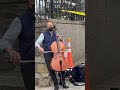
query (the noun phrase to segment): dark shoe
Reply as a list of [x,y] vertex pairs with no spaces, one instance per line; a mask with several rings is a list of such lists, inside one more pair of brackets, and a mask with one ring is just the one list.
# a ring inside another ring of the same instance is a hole
[[54,90],[59,90],[59,84],[57,83],[55,83],[54,86],[55,87]]
[[70,82],[75,86],[80,86],[75,82]]
[[70,77],[69,81],[75,86],[79,86],[72,77],[71,79]]
[[61,85],[63,84],[61,82],[60,85],[64,88],[70,88],[65,84]]
[[55,90],[59,90],[59,87],[57,86],[53,89]]
[[63,88],[70,88],[65,84],[63,84]]

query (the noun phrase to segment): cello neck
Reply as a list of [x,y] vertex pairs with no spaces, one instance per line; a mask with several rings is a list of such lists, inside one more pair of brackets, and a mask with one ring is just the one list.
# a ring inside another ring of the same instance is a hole
[[56,37],[56,39],[58,52],[59,54],[61,50],[60,49],[59,40],[59,36],[58,38],[57,34],[55,29]]
[[57,36],[57,45],[58,52],[59,54],[60,50],[59,40]]

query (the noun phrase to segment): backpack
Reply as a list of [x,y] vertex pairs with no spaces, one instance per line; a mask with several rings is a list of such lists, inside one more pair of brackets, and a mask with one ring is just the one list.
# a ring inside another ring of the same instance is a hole
[[85,69],[85,65],[83,64],[81,64],[76,66],[72,69],[71,74],[73,78],[76,82],[85,82],[85,75],[84,77]]

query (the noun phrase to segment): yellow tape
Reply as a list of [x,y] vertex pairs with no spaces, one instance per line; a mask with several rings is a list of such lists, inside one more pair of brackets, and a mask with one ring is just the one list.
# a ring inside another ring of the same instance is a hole
[[61,10],[62,12],[66,12],[75,14],[85,16],[85,12],[72,11],[68,10]]

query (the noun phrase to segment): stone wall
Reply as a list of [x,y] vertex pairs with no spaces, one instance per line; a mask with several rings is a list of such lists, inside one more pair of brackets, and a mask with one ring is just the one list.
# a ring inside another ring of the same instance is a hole
[[[35,83],[36,85],[41,87],[50,86],[51,84],[51,78],[50,77],[47,69],[46,66],[43,55],[40,54],[40,52],[39,54],[37,50],[35,50],[35,56],[36,54],[35,59],[35,61],[39,62],[37,64],[36,62],[35,73],[36,71],[35,76]],[[46,21],[41,22],[43,23],[36,23],[36,27],[35,34],[36,38],[35,36],[36,39],[39,37],[40,33],[44,31],[46,28],[45,24],[46,26]]]

